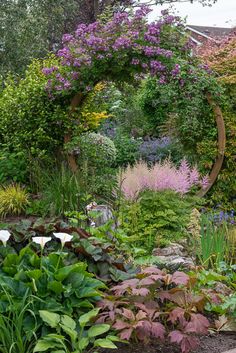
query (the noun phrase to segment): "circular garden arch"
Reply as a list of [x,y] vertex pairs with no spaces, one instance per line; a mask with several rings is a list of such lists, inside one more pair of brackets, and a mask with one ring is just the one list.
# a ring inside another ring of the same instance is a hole
[[[83,122],[78,119],[79,111],[88,94],[98,82],[106,80],[131,83],[136,84],[137,76],[141,77],[149,74],[157,78],[158,84],[162,85],[174,80],[183,87],[184,83],[181,74],[182,66],[190,68],[187,74],[189,80],[193,79],[194,84],[200,69],[195,63],[190,54],[191,44],[184,34],[184,27],[179,17],[171,15],[164,10],[160,19],[150,24],[145,18],[150,11],[149,7],[141,7],[134,13],[124,12],[115,14],[105,21],[101,20],[89,25],[83,24],[79,25],[74,35],[68,34],[63,35],[63,48],[59,50],[57,54],[60,59],[61,65],[43,69],[43,73],[49,76],[47,88],[53,95],[64,95],[71,97],[70,114],[70,125],[65,133],[64,142],[69,143],[73,137],[74,126],[79,126],[83,131]],[[203,88],[207,102],[211,106],[216,122],[218,133],[218,153],[209,177],[210,181],[207,188],[199,192],[199,196],[204,196],[215,182],[223,164],[226,141],[225,126],[223,116],[220,108],[206,81],[206,85]],[[76,157],[72,154],[68,154],[69,165],[73,173],[77,171]],[[205,70],[206,77],[210,74]]]

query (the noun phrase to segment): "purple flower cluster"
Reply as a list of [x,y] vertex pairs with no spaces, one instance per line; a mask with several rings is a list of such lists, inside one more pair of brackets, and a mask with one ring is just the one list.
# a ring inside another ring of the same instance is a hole
[[154,163],[159,161],[168,155],[165,152],[171,144],[171,140],[170,137],[163,137],[161,138],[154,138],[147,141],[143,141],[140,146],[139,149],[139,154],[141,159],[143,159],[148,162]]
[[234,210],[228,211],[230,212],[224,211],[222,210],[217,212],[215,209],[215,211],[209,215],[208,219],[214,223],[214,224],[219,225],[225,224],[232,225],[236,225],[236,215]]
[[[170,36],[168,46],[165,39],[165,49],[160,46],[162,37],[166,34],[169,27],[173,27],[176,31],[181,23],[179,17],[172,16],[166,11],[161,14],[164,16],[155,22],[149,24],[145,19],[151,8],[143,6],[132,15],[128,12],[122,12],[115,13],[112,19],[105,24],[97,22],[88,25],[84,24],[80,24],[74,34],[65,34],[62,39],[64,47],[58,51],[57,56],[61,58],[62,70],[65,81],[61,83],[61,78],[56,76],[53,68],[44,68],[42,73],[52,76],[48,87],[57,90],[62,87],[65,89],[70,89],[74,86],[81,91],[86,91],[87,86],[95,82],[103,77],[107,77],[108,71],[113,71],[119,78],[119,72],[128,79],[134,77],[135,73],[132,67],[136,65],[138,74],[150,72],[153,75],[159,76],[159,82],[163,84],[168,82],[168,75],[173,77],[177,75],[180,68],[176,63],[175,53],[178,43]],[[179,49],[183,44],[179,43]]]
[[42,69],[42,73],[47,76],[52,74],[53,72],[58,71],[58,67],[53,66],[49,68],[46,67]]
[[174,77],[178,76],[180,73],[180,65],[178,64],[176,64],[174,68],[171,72],[171,75]]

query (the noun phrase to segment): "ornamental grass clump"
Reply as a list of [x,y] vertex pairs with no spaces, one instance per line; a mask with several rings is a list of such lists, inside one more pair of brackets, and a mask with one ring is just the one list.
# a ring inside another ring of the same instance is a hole
[[128,166],[118,177],[121,190],[126,198],[133,200],[138,197],[139,193],[145,190],[161,191],[166,190],[172,190],[184,194],[188,192],[194,187],[200,187],[205,188],[208,183],[208,176],[201,177],[196,167],[191,167],[185,159],[183,159],[179,167],[176,167],[169,159],[162,162],[159,162],[150,167],[144,162],[140,161],[133,166]]
[[4,218],[8,215],[19,215],[23,213],[29,203],[29,197],[26,191],[20,185],[16,184],[10,184],[12,185],[4,186],[0,187],[0,217]]

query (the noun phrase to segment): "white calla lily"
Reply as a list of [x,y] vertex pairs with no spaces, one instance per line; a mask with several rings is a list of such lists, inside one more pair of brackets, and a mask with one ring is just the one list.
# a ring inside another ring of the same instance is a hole
[[32,241],[35,243],[40,245],[42,249],[43,249],[46,243],[50,241],[51,241],[52,237],[46,237],[40,236],[42,237],[32,237]]
[[5,247],[6,245],[6,244],[9,239],[11,235],[9,231],[5,230],[0,230],[0,239]]
[[62,245],[63,247],[66,242],[70,242],[72,240],[73,236],[67,233],[59,232],[57,233],[53,233],[56,238],[60,239]]

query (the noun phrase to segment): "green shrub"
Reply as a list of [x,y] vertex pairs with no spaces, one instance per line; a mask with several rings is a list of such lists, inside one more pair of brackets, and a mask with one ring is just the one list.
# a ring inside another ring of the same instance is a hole
[[58,61],[54,56],[43,61],[38,60],[34,60],[27,70],[24,78],[17,80],[10,77],[5,84],[5,88],[0,93],[0,145],[7,150],[17,153],[24,153],[27,159],[29,155],[41,157],[50,155],[63,145],[63,141],[65,126],[67,120],[68,102],[66,98],[62,97],[60,101],[50,98],[45,88],[48,79],[42,72],[43,67],[51,65],[58,65]]
[[114,143],[116,147],[117,151],[116,164],[116,166],[126,166],[129,164],[134,164],[137,160],[139,156],[139,147],[141,143],[141,140],[135,139],[129,136],[121,131],[119,131],[115,137],[114,139]]
[[29,197],[26,191],[20,187],[21,186],[16,184],[14,185],[15,184],[6,186],[0,188],[0,215],[1,217],[5,217],[8,215],[19,215],[23,212],[24,212],[29,202]]
[[114,164],[116,159],[116,147],[111,139],[98,133],[90,132],[73,139],[71,143],[67,144],[67,149],[77,154],[77,159],[79,170],[78,174],[79,174],[81,184],[86,192],[94,197],[105,198],[110,198],[114,187],[116,183]]
[[78,160],[79,164],[86,161],[88,164],[88,166],[94,167],[102,169],[106,166],[109,166],[115,162],[116,158],[116,147],[111,139],[98,133],[91,132],[81,135],[78,142],[78,150],[79,156]]
[[162,246],[167,244],[172,241],[177,241],[187,235],[187,227],[192,209],[202,202],[197,197],[189,196],[183,196],[173,191],[154,192],[152,191],[144,191],[136,202],[124,202],[121,207],[120,218],[121,226],[129,237],[130,243],[137,247],[142,248],[148,252],[151,252],[155,246]]
[[26,183],[28,180],[27,170],[28,162],[23,152],[11,153],[7,151],[2,150],[1,152],[0,150],[0,182],[1,184],[7,182]]

